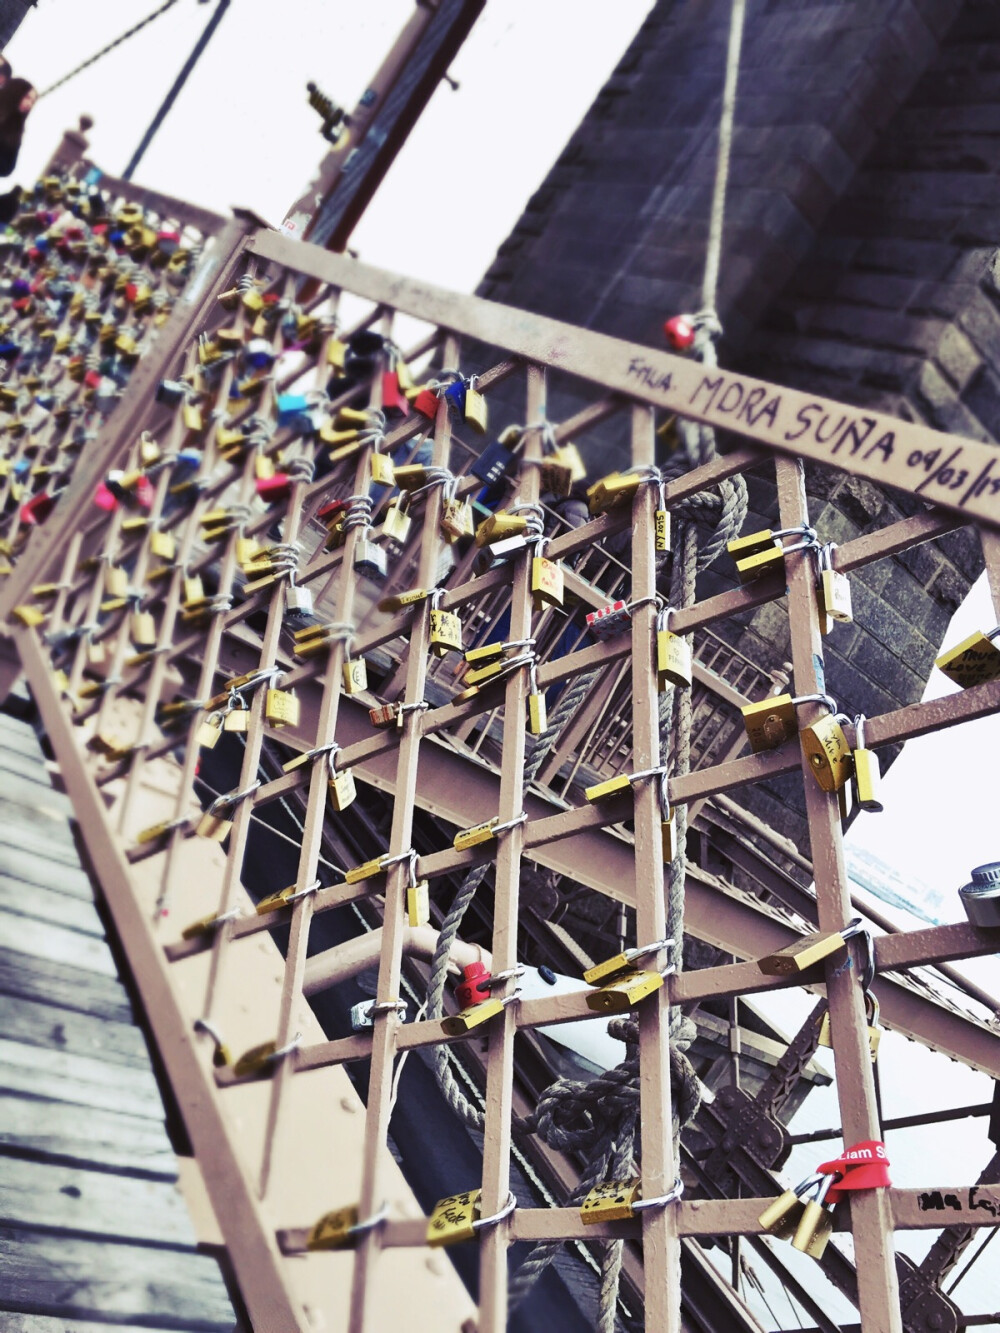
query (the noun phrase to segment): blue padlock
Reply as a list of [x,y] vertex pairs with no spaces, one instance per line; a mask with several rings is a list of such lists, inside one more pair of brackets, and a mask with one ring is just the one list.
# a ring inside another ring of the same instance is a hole
[[445,389],[444,397],[454,415],[459,419],[464,419],[464,412],[466,396],[466,386],[464,381],[456,380]]

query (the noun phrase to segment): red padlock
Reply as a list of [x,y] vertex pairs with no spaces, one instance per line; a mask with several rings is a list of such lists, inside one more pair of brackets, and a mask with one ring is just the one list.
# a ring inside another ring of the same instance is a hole
[[271,503],[282,500],[288,497],[291,487],[291,479],[288,474],[276,473],[271,478],[259,478],[256,482],[257,495],[266,503]]
[[409,403],[401,391],[397,372],[393,371],[383,372],[382,381],[382,407],[385,412],[404,417],[409,414]]
[[148,477],[144,475],[138,480],[134,488],[134,493],[136,501],[140,507],[147,510],[151,510],[155,494],[153,486]]
[[437,413],[439,400],[435,392],[428,388],[423,388],[416,396],[413,403],[415,410],[430,420],[435,420]]
[[103,480],[97,487],[94,496],[94,503],[101,509],[107,512],[111,512],[117,508],[118,500]]
[[492,975],[481,961],[467,966],[463,969],[463,981],[456,987],[455,996],[462,1009],[468,1009],[484,1002],[491,997],[489,984]]
[[54,505],[55,499],[43,491],[30,499],[21,507],[20,514],[21,522],[27,526],[34,526],[43,522],[49,515]]
[[101,376],[99,372],[95,370],[87,370],[83,378],[83,382],[86,387],[93,389],[99,388],[101,382]]
[[827,1193],[827,1203],[836,1203],[846,1192],[891,1186],[891,1182],[888,1174],[889,1162],[884,1143],[880,1141],[861,1141],[844,1150],[841,1156],[821,1164],[818,1168],[820,1173],[841,1176]]
[[138,292],[138,285],[134,282],[130,282],[126,284],[124,293],[126,300],[130,303],[134,303]]
[[679,351],[686,351],[692,346],[695,338],[695,329],[689,318],[680,314],[664,322],[663,330],[666,338],[673,348]]

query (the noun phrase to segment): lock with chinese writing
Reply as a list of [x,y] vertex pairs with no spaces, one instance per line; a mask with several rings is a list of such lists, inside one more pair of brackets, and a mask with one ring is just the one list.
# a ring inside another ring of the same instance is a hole
[[440,658],[453,651],[462,652],[462,626],[460,618],[456,613],[433,608],[430,611],[429,646],[432,653]]
[[468,499],[459,499],[456,494],[457,482],[451,485],[451,492],[443,497],[440,525],[442,533],[449,542],[474,535],[475,528],[471,506]]
[[475,1189],[440,1200],[436,1203],[428,1221],[426,1240],[428,1247],[436,1248],[475,1239],[476,1231],[474,1224],[480,1217],[481,1189]]
[[691,647],[686,637],[674,633],[668,628],[671,609],[665,608],[657,614],[656,649],[656,661],[659,690],[665,690],[670,683],[679,687],[690,687],[692,683],[692,654]]

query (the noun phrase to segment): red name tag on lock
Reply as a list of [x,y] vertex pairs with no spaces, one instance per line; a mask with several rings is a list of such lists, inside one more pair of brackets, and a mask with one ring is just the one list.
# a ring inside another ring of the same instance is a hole
[[825,1202],[830,1204],[837,1203],[847,1192],[891,1186],[888,1170],[890,1164],[884,1143],[880,1141],[862,1141],[846,1149],[840,1157],[823,1163],[817,1168],[819,1172],[842,1176],[830,1189]]

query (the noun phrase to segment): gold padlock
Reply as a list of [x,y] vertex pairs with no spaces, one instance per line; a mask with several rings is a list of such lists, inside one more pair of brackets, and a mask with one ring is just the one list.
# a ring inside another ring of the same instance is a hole
[[307,1250],[318,1251],[345,1248],[353,1244],[355,1237],[352,1229],[357,1226],[359,1219],[359,1210],[355,1204],[325,1214],[311,1227],[306,1244]]
[[370,457],[370,468],[372,480],[375,484],[395,486],[395,475],[392,460],[388,455],[373,451]]
[[459,616],[452,612],[432,608],[430,612],[429,646],[432,653],[440,658],[452,651],[462,652],[462,625]]
[[619,794],[629,789],[631,784],[629,775],[623,774],[601,782],[585,789],[585,797],[588,802],[595,802]]
[[440,523],[441,530],[447,539],[453,541],[474,535],[475,527],[471,505],[467,499],[460,500],[454,496],[444,498]]
[[856,747],[853,752],[853,781],[854,795],[860,809],[869,812],[881,812],[884,808],[880,798],[880,787],[881,775],[878,757],[875,753],[865,747],[865,715],[859,715],[855,719]]
[[345,694],[351,695],[366,691],[368,687],[367,669],[366,660],[362,657],[353,659],[349,658],[343,663],[342,674]]
[[482,1024],[504,1010],[504,1002],[498,998],[493,997],[442,1019],[442,1029],[447,1036],[459,1036]]
[[808,759],[810,770],[823,791],[830,792],[837,791],[849,781],[852,773],[851,750],[836,715],[829,713],[800,732],[803,751]]
[[345,882],[349,884],[360,882],[378,875],[384,871],[384,864],[385,856],[383,855],[362,864],[347,871],[345,875]]
[[389,506],[386,510],[383,518],[382,529],[383,536],[399,545],[403,545],[408,538],[412,525],[412,520],[399,500]]
[[116,598],[124,598],[128,596],[129,590],[128,572],[122,567],[111,565],[106,568],[104,582],[106,592],[109,597]]
[[387,596],[381,599],[377,604],[377,609],[384,612],[396,612],[424,600],[429,595],[427,589],[415,589]]
[[1000,632],[1000,626],[986,634],[977,631],[936,659],[935,666],[964,689],[997,679],[1000,675],[1000,650],[993,640]]
[[155,620],[151,612],[145,611],[135,611],[130,618],[130,639],[136,647],[152,647],[156,645],[157,639],[157,632]]
[[476,1231],[473,1223],[480,1218],[481,1189],[474,1189],[437,1201],[428,1221],[426,1240],[428,1247],[436,1248],[475,1239]]
[[[881,1038],[881,1029],[878,1022],[880,1014],[880,1006],[875,996],[870,992],[865,992],[866,1015],[868,1020],[868,1040],[871,1059],[873,1063],[876,1061]],[[833,1046],[830,1014],[828,1010],[823,1017],[818,1038],[818,1045],[829,1048]]]
[[540,692],[528,694],[528,730],[531,735],[543,735],[547,729],[547,713],[545,695]]
[[562,607],[564,602],[564,573],[561,565],[542,557],[537,556],[532,559],[530,588],[536,612],[547,606]]
[[759,702],[744,706],[741,710],[751,747],[754,752],[762,752],[778,748],[798,731],[798,725],[796,712],[790,694],[771,695]]
[[453,845],[456,850],[464,850],[493,840],[495,836],[494,829],[499,822],[499,817],[497,816],[490,820],[460,831],[454,836]]
[[212,713],[200,723],[195,736],[196,743],[199,747],[212,749],[216,746],[221,735],[222,729],[222,716],[218,713]]
[[665,864],[672,864],[677,854],[676,825],[675,817],[673,813],[666,819],[661,821],[662,855]]
[[265,701],[265,718],[273,726],[277,727],[290,726],[295,727],[299,726],[301,709],[299,699],[292,693],[271,687],[267,691]]
[[804,1208],[804,1203],[795,1190],[789,1189],[784,1192],[759,1215],[758,1221],[765,1231],[779,1239],[789,1239],[794,1235]]
[[182,583],[182,600],[188,606],[205,601],[204,587],[200,575],[184,576]]
[[233,1067],[234,1074],[239,1078],[268,1078],[273,1075],[275,1068],[275,1060],[276,1042],[270,1041],[254,1047],[247,1051],[238,1059]]
[[737,576],[741,585],[746,585],[777,569],[783,569],[785,552],[781,544],[776,542],[772,547],[737,560],[736,565]]
[[803,937],[777,951],[758,960],[757,965],[761,972],[767,975],[784,976],[800,973],[846,946],[845,937],[839,932],[823,932]]
[[181,939],[188,940],[199,938],[213,934],[221,923],[217,914],[213,913],[190,924],[181,931]]
[[665,552],[670,550],[670,513],[665,509],[657,509],[654,516],[654,551],[659,552]]
[[331,772],[328,782],[328,791],[334,811],[341,812],[349,807],[356,798],[357,791],[352,769],[348,768],[338,772]]
[[176,553],[176,542],[172,534],[154,530],[149,533],[149,541],[150,553],[158,558],[170,561],[174,560]]
[[665,979],[658,972],[631,970],[616,979],[609,982],[586,996],[587,1008],[596,1013],[622,1013],[630,1010],[642,1000],[662,987]]
[[664,691],[670,683],[683,689],[692,685],[692,649],[686,637],[674,633],[666,627],[670,611],[668,609],[658,614],[656,640],[656,660],[659,690]]
[[510,514],[502,510],[497,510],[479,525],[475,534],[475,546],[480,549],[510,537],[521,536],[527,532],[528,520],[524,514]]
[[196,835],[222,843],[229,834],[233,826],[233,821],[224,819],[219,815],[213,813],[210,808],[203,813],[195,829]]
[[487,427],[488,411],[486,397],[470,386],[466,388],[464,407],[464,421],[480,434],[485,434]]
[[792,1240],[792,1247],[817,1259],[821,1258],[833,1229],[833,1209],[823,1205],[826,1195],[834,1180],[834,1176],[826,1176],[820,1184],[815,1198],[805,1203]]
[[644,478],[638,474],[613,473],[593,484],[587,491],[590,514],[597,516],[631,500]]
[[827,616],[840,623],[849,623],[853,621],[853,612],[850,582],[844,573],[829,568],[822,571],[820,589],[822,609]]
[[295,892],[295,885],[293,884],[258,901],[255,906],[255,911],[258,916],[268,915],[287,906],[289,897]]
[[641,1181],[637,1178],[629,1181],[607,1181],[593,1187],[586,1196],[580,1208],[580,1217],[583,1224],[590,1225],[606,1222],[628,1220],[636,1217],[632,1205],[641,1198]]
[[737,561],[770,549],[775,546],[777,539],[775,533],[769,529],[765,529],[734,539],[727,543],[727,552],[733,560]]
[[427,924],[430,919],[428,882],[424,880],[408,887],[406,900],[407,922],[412,927],[419,927]]

